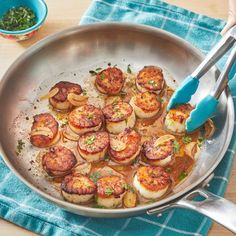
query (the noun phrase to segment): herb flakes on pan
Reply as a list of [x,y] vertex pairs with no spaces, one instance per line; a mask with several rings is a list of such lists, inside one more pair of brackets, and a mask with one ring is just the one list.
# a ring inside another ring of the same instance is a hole
[[106,208],[102,206],[97,204],[98,203],[96,203],[91,206],[94,208],[98,208],[103,209]]
[[127,73],[132,74],[132,71],[130,67],[132,66],[129,64],[128,63],[127,69]]
[[120,95],[121,98],[123,98],[128,94],[124,91],[121,91],[119,95]]
[[94,183],[97,183],[98,179],[101,177],[101,173],[98,171],[94,171],[96,172],[91,173],[90,178]]
[[185,136],[182,137],[182,141],[186,144],[192,142],[192,138],[190,137],[185,135]]
[[93,70],[89,70],[89,73],[93,76],[97,75],[98,73],[97,72]]
[[158,96],[157,98],[157,102],[158,100],[161,104],[163,101],[163,99],[162,98]]
[[185,171],[182,171],[179,176],[180,177],[178,177],[180,181],[187,177],[188,175],[189,174]]
[[109,196],[113,194],[114,191],[113,190],[111,187],[107,187],[105,190],[105,194]]
[[19,141],[18,139],[16,150],[16,154],[19,155],[22,151],[25,146],[25,143],[20,139]]
[[201,147],[202,147],[203,143],[204,143],[205,139],[204,137],[199,137],[197,141],[198,146]]
[[175,139],[174,144],[174,152],[177,153],[178,153],[180,149],[180,145]]

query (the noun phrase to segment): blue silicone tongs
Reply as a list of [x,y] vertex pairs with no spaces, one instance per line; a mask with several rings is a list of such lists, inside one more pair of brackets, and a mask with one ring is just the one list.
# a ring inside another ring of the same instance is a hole
[[167,109],[168,111],[176,106],[181,104],[188,103],[191,99],[192,95],[196,92],[199,84],[199,79],[228,51],[232,48],[230,55],[221,73],[218,78],[214,87],[210,94],[201,100],[192,111],[189,117],[186,121],[186,131],[190,132],[198,128],[208,120],[214,113],[216,109],[218,104],[218,100],[221,94],[225,89],[229,81],[229,80],[233,78],[236,72],[236,46],[234,46],[236,39],[236,25],[227,32],[217,44],[209,53],[203,61],[192,74],[185,79],[174,93],[169,102]]

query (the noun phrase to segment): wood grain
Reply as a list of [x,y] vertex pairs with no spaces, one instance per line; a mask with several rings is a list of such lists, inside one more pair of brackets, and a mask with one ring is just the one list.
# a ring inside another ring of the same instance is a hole
[[[78,24],[82,15],[90,4],[91,0],[70,0],[64,1],[46,0],[48,6],[49,12],[47,19],[44,25],[36,35],[30,40],[18,43],[3,39],[0,39],[0,79],[10,65],[25,49],[29,47],[39,40],[53,33],[60,31],[64,29]],[[225,19],[227,18],[228,4],[227,0],[207,0],[203,1],[195,0],[167,0],[165,1],[191,10],[203,14],[213,17]],[[23,236],[33,236],[35,234],[12,224],[3,220],[0,220],[0,235]],[[228,199],[236,203],[236,164],[234,163],[233,169],[225,196]],[[209,236],[217,236],[221,235],[228,236],[234,235],[215,223],[209,233]]]

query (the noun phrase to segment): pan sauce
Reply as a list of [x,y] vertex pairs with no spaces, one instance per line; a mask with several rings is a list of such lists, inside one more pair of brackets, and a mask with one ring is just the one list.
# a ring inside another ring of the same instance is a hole
[[[165,130],[163,126],[163,121],[166,114],[166,107],[173,91],[168,85],[166,85],[160,97],[161,97],[162,108],[155,117],[147,119],[138,119],[136,116],[136,123],[134,129],[142,136],[141,142],[142,144],[151,137],[159,137],[166,134],[171,134]],[[188,156],[184,151],[186,144],[183,139],[184,136],[174,135],[179,145],[178,150],[175,155],[175,160],[163,168],[170,174],[173,181],[172,187],[168,189],[168,194],[174,186],[184,180],[190,173],[194,165],[194,159]],[[90,174],[96,172],[101,168],[105,166],[109,166],[124,176],[127,183],[132,187],[133,177],[139,166],[146,165],[142,159],[140,154],[136,159],[135,163],[128,165],[119,165],[109,159],[108,153],[106,156],[106,160],[92,163]],[[95,79],[93,75],[88,81],[83,88],[89,98],[87,102],[96,106],[103,108],[109,96],[97,93],[94,94],[95,89],[94,82]],[[124,86],[120,95],[123,101],[128,102],[130,101],[131,97],[138,93],[135,84],[135,75],[126,73],[126,81]],[[79,164],[85,161],[80,157],[76,148],[75,142],[69,140],[63,137],[59,144],[63,145],[70,148],[75,153]],[[68,113],[59,112],[54,110],[49,106],[51,112],[59,122],[63,130],[67,122]],[[202,138],[199,130],[187,135],[188,139],[194,142],[198,142],[201,146]],[[138,204],[145,204],[154,201],[143,198],[137,191],[136,193],[138,196]],[[49,181],[55,184],[56,188],[63,178],[50,178],[46,177]],[[87,205],[94,207],[100,207],[93,203],[95,202],[91,202]]]

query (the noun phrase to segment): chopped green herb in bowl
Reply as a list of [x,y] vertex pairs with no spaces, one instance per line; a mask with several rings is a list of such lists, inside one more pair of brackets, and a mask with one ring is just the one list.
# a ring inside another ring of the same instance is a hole
[[31,0],[2,0],[0,6],[1,4],[0,19],[0,36],[4,37],[4,38],[13,40],[18,41],[28,39],[32,37],[38,30],[42,25],[46,19],[48,10],[46,3],[42,0],[33,1]]
[[35,14],[30,8],[21,6],[22,7],[14,7],[7,11],[0,20],[0,28],[4,30],[13,31],[18,31],[27,29],[36,24],[36,16]]

